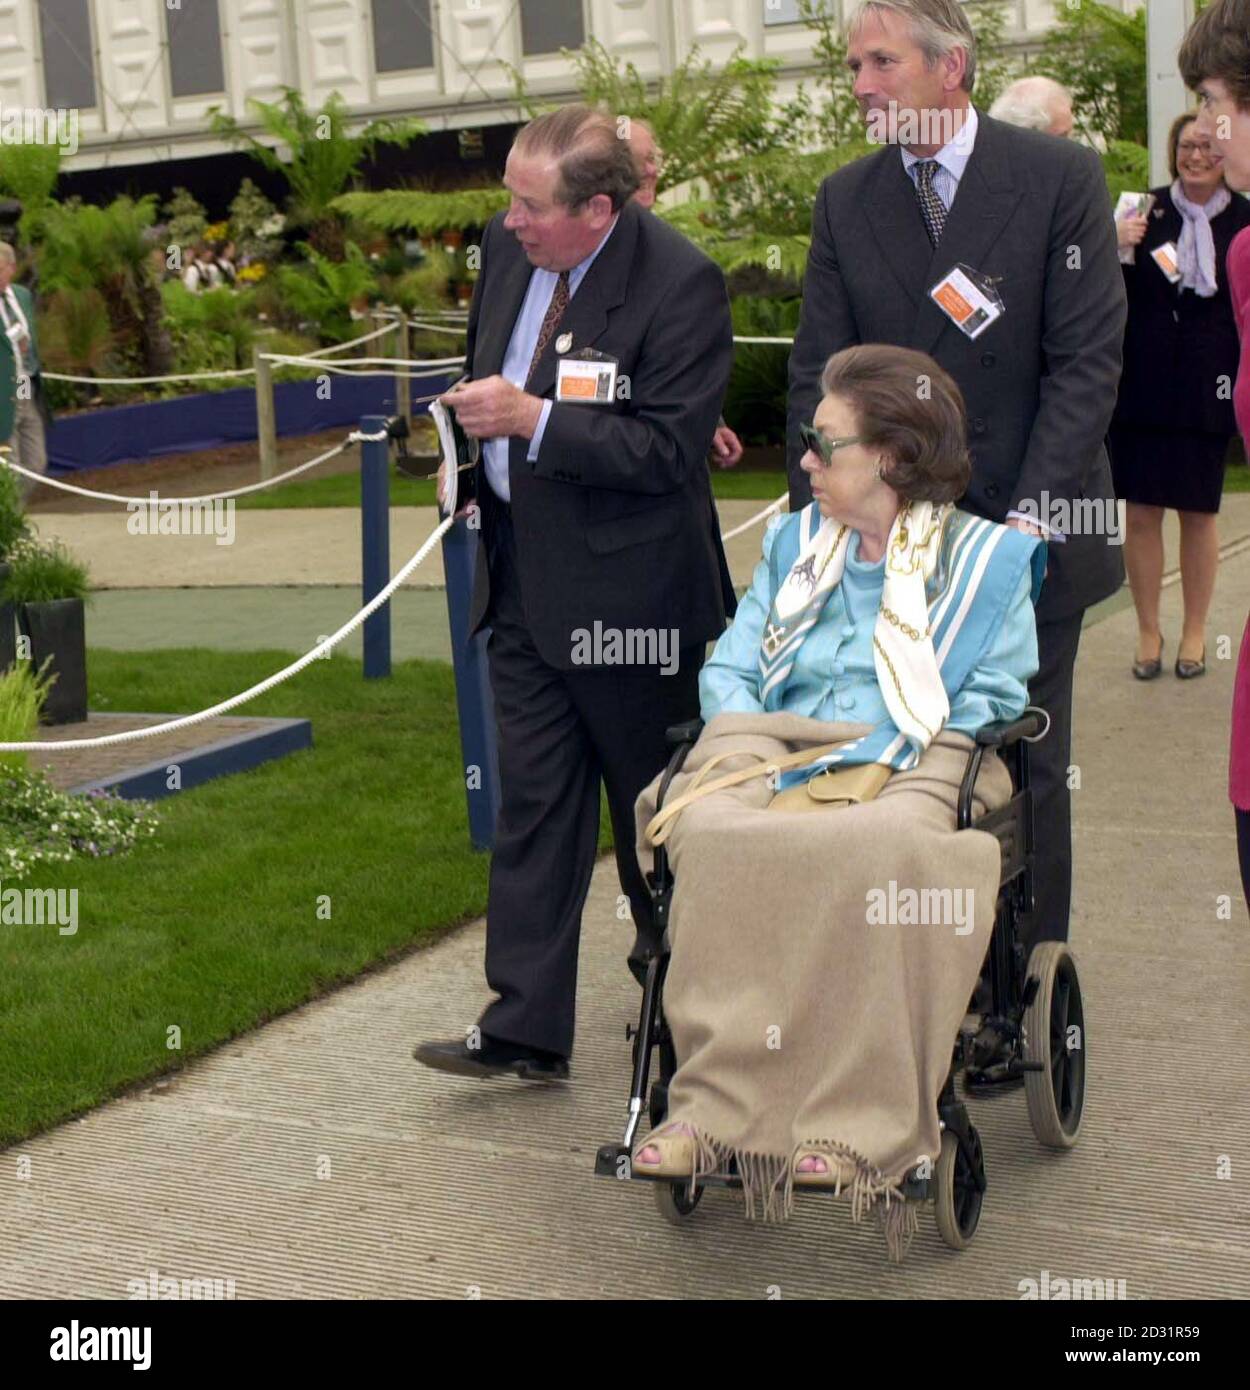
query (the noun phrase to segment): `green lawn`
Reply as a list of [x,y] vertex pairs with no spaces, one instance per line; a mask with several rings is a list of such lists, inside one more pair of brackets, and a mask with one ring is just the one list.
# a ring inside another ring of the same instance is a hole
[[[237,504],[239,509],[257,509],[348,506],[358,507],[360,503],[359,473],[347,473],[333,476],[297,480],[239,498]],[[783,473],[762,471],[742,472],[712,469],[713,494],[722,499],[739,498],[771,501],[787,490]],[[390,475],[390,501],[392,506],[434,506],[434,482],[409,478],[392,469]]]
[[[489,857],[470,850],[451,670],[440,662],[399,663],[391,680],[364,682],[357,662],[337,658],[318,663],[246,708],[252,713],[312,718],[315,747],[248,773],[228,777],[159,802],[162,824],[154,841],[127,858],[79,861],[30,877],[28,886],[79,889],[78,934],[62,937],[54,926],[0,926],[0,1143],[10,1143],[96,1104],[131,1083],[169,1070],[381,961],[484,911]],[[229,653],[198,650],[140,653],[90,652],[91,706],[98,709],[189,712],[244,688],[289,662],[289,653]],[[181,1051],[167,1048],[167,1029],[181,1029]],[[330,918],[318,917],[318,898],[329,898]]]

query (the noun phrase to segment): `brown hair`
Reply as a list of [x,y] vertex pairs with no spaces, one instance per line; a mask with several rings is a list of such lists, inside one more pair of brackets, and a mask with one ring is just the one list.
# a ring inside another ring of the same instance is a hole
[[848,403],[858,417],[857,433],[865,445],[881,449],[891,460],[882,478],[904,501],[927,500],[939,503],[958,500],[967,489],[972,474],[966,439],[966,418],[963,398],[953,378],[930,357],[913,349],[873,343],[844,349],[829,359],[820,378],[823,391]]
[[519,132],[512,147],[523,154],[549,155],[557,160],[559,173],[555,200],[575,212],[591,198],[602,193],[610,198],[613,211],[618,211],[637,191],[640,180],[629,143],[612,115],[577,102],[535,118]]
[[1186,86],[1195,90],[1204,80],[1213,78],[1224,82],[1239,111],[1250,111],[1250,0],[1215,0],[1197,17],[1186,34],[1178,53],[1178,66]]

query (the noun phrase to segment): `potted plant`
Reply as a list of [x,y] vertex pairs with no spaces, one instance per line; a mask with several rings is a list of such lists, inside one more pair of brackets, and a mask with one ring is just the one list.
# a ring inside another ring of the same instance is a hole
[[16,657],[16,614],[13,605],[2,598],[3,588],[9,570],[8,556],[14,546],[29,533],[16,475],[0,462],[0,674],[9,669]]
[[36,669],[55,679],[43,705],[42,723],[57,724],[86,720],[87,694],[84,604],[88,591],[88,572],[57,542],[43,543],[28,535],[16,541],[7,556],[8,570],[0,587],[0,604],[10,603],[16,610],[19,630],[29,639],[31,661]]

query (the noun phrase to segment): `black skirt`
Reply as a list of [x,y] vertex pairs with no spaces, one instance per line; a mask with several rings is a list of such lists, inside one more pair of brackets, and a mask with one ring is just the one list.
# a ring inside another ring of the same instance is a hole
[[1229,439],[1219,434],[1112,423],[1110,434],[1111,457],[1116,496],[1130,502],[1185,511],[1215,513],[1219,511]]

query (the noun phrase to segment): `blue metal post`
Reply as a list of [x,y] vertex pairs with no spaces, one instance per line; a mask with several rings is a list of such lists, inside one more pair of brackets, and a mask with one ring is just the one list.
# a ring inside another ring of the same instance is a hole
[[442,544],[450,632],[471,841],[475,849],[491,850],[500,804],[500,786],[496,727],[486,651],[487,635],[485,631],[470,639],[468,628],[480,531],[461,519],[444,536]]
[[[363,603],[367,604],[385,587],[390,578],[389,541],[389,464],[388,441],[383,439],[361,443],[362,585]],[[391,604],[387,602],[363,624],[363,674],[366,679],[391,676]],[[386,418],[370,414],[362,418],[360,428],[363,434],[378,434],[386,429]]]

